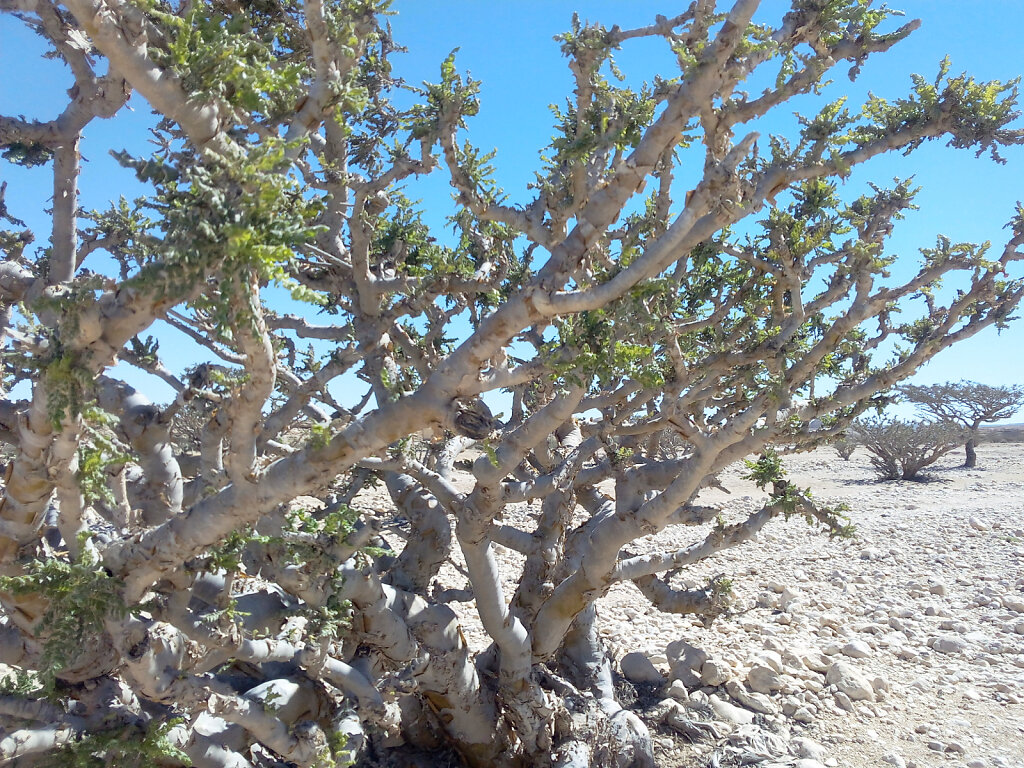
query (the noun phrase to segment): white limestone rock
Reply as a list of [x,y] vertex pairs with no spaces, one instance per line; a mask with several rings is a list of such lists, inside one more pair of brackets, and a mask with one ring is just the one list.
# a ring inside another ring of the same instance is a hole
[[852,665],[844,661],[837,661],[830,666],[826,674],[826,684],[835,685],[837,689],[854,701],[874,701],[875,697],[874,690],[868,678],[855,669]]

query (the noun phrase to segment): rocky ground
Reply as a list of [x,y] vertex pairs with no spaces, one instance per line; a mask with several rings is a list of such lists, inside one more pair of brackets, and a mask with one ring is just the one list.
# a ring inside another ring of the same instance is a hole
[[[721,574],[733,580],[734,611],[708,628],[690,618],[659,614],[631,584],[617,587],[598,604],[603,631],[619,665],[622,697],[651,724],[659,766],[874,767],[1024,768],[1024,444],[981,445],[978,469],[963,469],[960,454],[949,455],[929,471],[927,482],[878,482],[863,451],[844,462],[830,448],[785,458],[790,479],[825,502],[846,501],[857,530],[856,539],[831,541],[799,519],[774,521],[753,541],[677,576],[673,583],[701,584]],[[736,466],[720,476],[730,495],[714,488],[705,491],[701,501],[725,503],[728,520],[759,507],[761,495]],[[705,534],[697,529],[672,529],[635,544],[633,553],[687,546]],[[464,615],[467,638],[477,648],[487,644],[468,603],[453,605]],[[501,551],[510,593],[521,562],[513,552]],[[464,585],[455,563],[442,574],[452,587]]]
[[[721,572],[733,578],[737,611],[706,630],[702,624],[656,615],[629,586],[616,590],[602,608],[620,658],[638,648],[667,679],[683,678],[687,696],[674,687],[684,711],[708,701],[716,719],[731,722],[731,739],[742,754],[763,739],[762,753],[772,753],[773,740],[764,731],[790,742],[784,753],[777,742],[772,756],[763,765],[1024,767],[1024,445],[982,445],[978,469],[960,467],[961,455],[950,455],[929,473],[929,482],[875,482],[866,454],[858,453],[847,463],[828,449],[786,458],[790,479],[824,501],[844,501],[850,505],[858,536],[852,541],[829,541],[799,520],[778,521],[748,544],[685,576],[697,583]],[[681,744],[671,734],[660,735],[661,762],[664,766],[700,764],[694,756],[714,748]],[[757,505],[757,491],[739,477],[739,466],[723,474],[723,483],[732,493],[732,508]],[[687,532],[665,532],[648,544],[685,543]],[[728,501],[730,497],[710,489],[708,500]]]

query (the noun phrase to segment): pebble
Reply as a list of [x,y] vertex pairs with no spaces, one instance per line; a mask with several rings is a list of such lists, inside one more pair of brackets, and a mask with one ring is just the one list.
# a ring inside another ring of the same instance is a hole
[[958,654],[963,652],[968,646],[968,642],[963,638],[952,636],[939,636],[937,637],[929,638],[927,645],[935,651],[945,654]]
[[687,701],[690,697],[686,687],[681,681],[676,679],[677,680],[672,680],[666,688],[665,693],[666,696],[678,701]]
[[1019,598],[1015,596],[1005,596],[1002,600],[1003,607],[1016,613],[1024,613],[1024,598]]
[[692,645],[685,640],[679,639],[668,644],[665,651],[673,678],[679,679],[689,686],[699,686],[701,682],[699,675],[699,671],[708,659],[708,654],[702,649]]
[[770,694],[775,691],[780,690],[783,686],[782,680],[779,674],[772,668],[761,664],[757,664],[747,673],[747,682],[752,691],[764,694]]
[[748,724],[752,723],[755,717],[755,713],[737,706],[720,698],[716,695],[712,694],[708,699],[708,703],[717,716],[724,721],[736,724]]
[[859,640],[855,640],[842,646],[842,653],[848,657],[860,659],[869,657],[872,653],[872,649],[865,641]]
[[874,690],[869,680],[849,664],[843,661],[838,661],[831,665],[826,675],[826,683],[834,686],[852,700],[857,701],[865,700],[874,701]]
[[732,673],[731,667],[723,661],[716,659],[710,659],[702,665],[700,672],[700,679],[706,685],[714,687],[722,685],[731,677]]
[[620,669],[624,677],[631,682],[643,684],[664,683],[664,676],[642,652],[630,652],[623,656],[620,662]]
[[827,751],[825,747],[809,738],[803,737],[796,737],[790,742],[798,757],[811,759],[820,761],[824,761],[827,755]]
[[737,681],[734,679],[728,681],[725,685],[726,690],[730,697],[746,708],[762,714],[771,715],[777,714],[778,710],[771,699],[766,695],[755,692],[749,692]]
[[991,530],[991,526],[978,517],[976,516],[969,516],[969,524],[972,529],[979,531],[987,531]]

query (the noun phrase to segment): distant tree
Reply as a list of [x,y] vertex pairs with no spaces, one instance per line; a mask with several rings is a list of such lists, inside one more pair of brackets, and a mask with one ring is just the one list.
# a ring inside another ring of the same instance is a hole
[[871,454],[870,461],[884,480],[913,480],[918,478],[919,472],[962,444],[964,431],[959,425],[952,422],[913,422],[875,417],[862,419],[857,422],[856,441]]
[[975,446],[978,438],[978,431],[982,423],[991,422],[1010,417],[1024,406],[1024,386],[996,387],[969,381],[961,381],[927,386],[905,385],[899,389],[906,399],[915,404],[922,414],[942,421],[951,421],[964,426],[966,438],[965,447],[966,456],[965,467],[975,467],[977,462]]
[[[654,765],[646,725],[618,701],[596,605],[618,583],[662,611],[712,618],[723,610],[723,581],[682,589],[674,574],[745,540],[775,517],[805,516],[842,535],[844,523],[781,478],[781,467],[768,453],[751,474],[766,492],[760,510],[727,516],[695,499],[718,471],[773,444],[808,449],[829,439],[944,348],[1009,319],[1023,294],[1024,211],[1013,211],[1002,253],[941,238],[916,264],[894,263],[887,237],[915,200],[912,184],[868,185],[850,177],[874,157],[910,153],[929,140],[992,155],[1023,142],[1015,82],[980,82],[943,64],[893,99],[816,101],[821,87],[897,44],[918,26],[864,0],[796,0],[791,10],[754,1],[676,3],[679,13],[633,29],[574,22],[560,40],[573,80],[531,188],[510,199],[495,183],[491,158],[466,135],[479,106],[479,86],[448,57],[415,88],[393,75],[389,0],[0,0],[0,11],[26,22],[75,80],[61,113],[44,123],[18,117],[36,105],[13,104],[0,119],[0,154],[53,182],[53,202],[35,248],[22,190],[0,186],[0,337],[4,341],[0,439],[9,445],[0,506],[0,661],[17,672],[0,697],[0,764],[105,759],[110,763],[203,767],[330,766],[399,744],[452,749],[471,767]],[[127,106],[159,113],[147,156],[115,155],[146,184],[146,197],[86,210],[95,176],[82,172],[81,134]],[[469,605],[489,647],[469,647],[449,590],[433,589],[451,560],[464,567]],[[621,81],[613,56],[642,40],[662,47],[670,70],[641,72],[642,88]],[[655,552],[632,544],[671,526],[693,526],[692,546]],[[450,182],[457,198],[414,200],[416,176]],[[466,482],[452,483],[450,469],[470,443],[481,442]],[[375,528],[395,522],[397,508],[405,533],[399,551],[385,549]],[[512,589],[495,556],[499,544],[523,555]],[[349,504],[361,486],[377,481],[393,503]],[[203,363],[187,370],[175,343],[186,337],[200,345]],[[158,377],[176,392],[164,407],[143,392]],[[510,396],[505,417],[491,415],[484,398]],[[532,505],[537,514],[517,525],[513,505]]]

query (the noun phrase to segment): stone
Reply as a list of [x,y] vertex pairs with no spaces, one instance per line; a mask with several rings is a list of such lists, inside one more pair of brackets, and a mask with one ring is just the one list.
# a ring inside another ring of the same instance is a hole
[[761,664],[757,664],[747,673],[747,681],[751,689],[756,692],[764,694],[770,694],[775,691],[780,690],[783,686],[782,680],[779,674],[772,668]]
[[807,668],[815,672],[822,673],[826,673],[832,664],[832,661],[822,652],[815,649],[803,653],[800,657]]
[[642,684],[660,684],[664,682],[664,676],[644,654],[639,652],[631,652],[624,655],[619,663],[622,674],[630,682]]
[[895,752],[891,752],[882,757],[884,762],[897,768],[906,768],[906,762],[902,756]]
[[977,516],[971,516],[969,519],[969,524],[972,529],[979,531],[989,531],[992,527]]
[[730,702],[724,700],[713,694],[709,697],[708,702],[711,708],[719,719],[739,725],[749,724],[753,722],[755,715],[753,712],[736,706]]
[[781,652],[767,647],[766,649],[755,654],[754,661],[759,662],[771,668],[780,674],[784,672],[784,666]]
[[678,701],[685,701],[690,698],[689,694],[684,684],[679,680],[672,680],[666,688],[665,695],[668,697]]
[[800,591],[787,587],[782,592],[778,601],[778,606],[780,610],[789,611],[798,606],[802,601],[803,595]]
[[736,701],[743,706],[754,711],[762,714],[771,715],[777,714],[778,710],[770,698],[764,694],[748,692],[741,683],[734,679],[728,681],[725,686],[727,693]]
[[708,659],[702,666],[700,670],[700,678],[703,684],[714,687],[722,685],[731,677],[732,673],[731,667],[723,661],[715,659]]
[[843,661],[837,661],[830,666],[826,674],[826,684],[835,685],[837,689],[854,701],[873,701],[875,697],[873,688],[869,680],[848,663]]
[[927,645],[939,653],[950,655],[961,653],[967,648],[968,643],[964,638],[948,635],[929,638]]
[[792,716],[792,719],[799,723],[809,724],[814,722],[814,713],[807,707],[802,707],[797,709]]
[[855,712],[856,709],[852,701],[848,695],[842,691],[836,691],[834,694],[834,698],[836,703],[839,708],[848,712]]
[[791,740],[792,747],[794,748],[798,757],[811,759],[820,761],[824,761],[828,752],[825,747],[809,738],[803,737],[797,737]]
[[1007,596],[1002,599],[1003,607],[1011,611],[1018,613],[1024,613],[1024,598],[1018,598],[1015,596]]
[[872,649],[865,641],[859,640],[855,640],[848,643],[842,647],[842,653],[847,656],[853,658],[866,658],[872,654]]
[[696,687],[702,684],[699,675],[699,671],[708,659],[708,654],[703,650],[681,639],[669,643],[666,649],[666,654],[673,678],[682,680],[687,686]]
[[825,768],[825,765],[819,761],[812,759],[803,758],[796,761],[794,768]]

